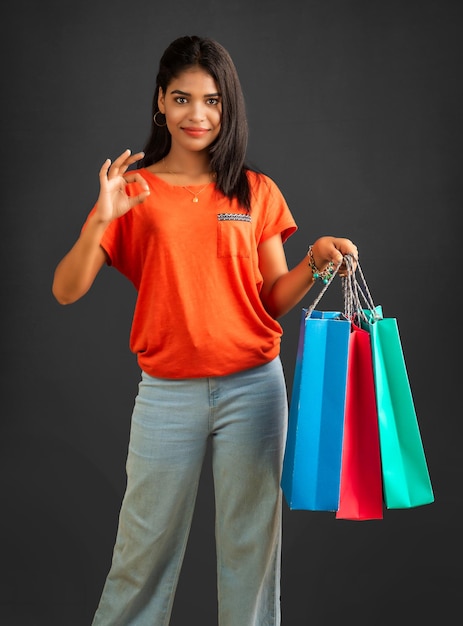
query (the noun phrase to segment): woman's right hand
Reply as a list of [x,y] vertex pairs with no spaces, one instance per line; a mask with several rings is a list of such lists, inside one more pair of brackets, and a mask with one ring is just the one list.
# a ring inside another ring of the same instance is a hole
[[[122,216],[138,204],[142,203],[150,194],[148,185],[144,178],[138,173],[126,173],[129,167],[144,156],[143,151],[132,155],[129,149],[124,152],[112,162],[109,158],[105,161],[99,172],[100,186],[100,191],[97,202],[96,211],[96,215],[101,222],[110,222]],[[142,190],[138,195],[132,196],[128,196],[126,189],[126,185],[138,182]]]

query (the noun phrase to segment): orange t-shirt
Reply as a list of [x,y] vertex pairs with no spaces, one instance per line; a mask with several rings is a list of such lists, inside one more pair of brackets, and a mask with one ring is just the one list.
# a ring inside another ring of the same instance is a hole
[[[267,313],[259,297],[262,280],[258,265],[257,247],[261,242],[278,233],[285,240],[298,228],[279,189],[271,179],[261,174],[248,172],[252,193],[251,212],[246,212],[235,200],[231,201],[218,192],[213,182],[201,192],[196,203],[192,202],[193,196],[183,187],[170,185],[146,169],[138,170],[150,186],[150,195],[147,200],[110,224],[101,241],[110,263],[133,283],[138,292],[130,336],[130,348],[137,356],[140,368],[155,377],[176,379],[226,375],[266,363],[279,355],[282,330],[280,324]],[[137,193],[130,184],[127,193]]]

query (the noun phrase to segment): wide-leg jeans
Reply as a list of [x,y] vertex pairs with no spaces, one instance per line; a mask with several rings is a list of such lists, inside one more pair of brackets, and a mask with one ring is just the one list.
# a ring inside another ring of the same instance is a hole
[[201,470],[209,437],[212,444],[212,464],[216,509],[215,527],[217,556],[218,626],[280,626],[281,502],[280,481],[287,425],[287,396],[281,361],[278,357],[267,364],[229,376],[181,380],[158,379],[143,373],[133,411],[127,463],[127,485],[121,509],[112,563],[92,626],[168,626],[178,580],[190,529]]

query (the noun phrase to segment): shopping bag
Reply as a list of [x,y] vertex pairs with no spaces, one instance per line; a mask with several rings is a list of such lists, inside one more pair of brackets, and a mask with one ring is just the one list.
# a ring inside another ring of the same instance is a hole
[[383,519],[383,498],[379,436],[370,335],[356,324],[352,323],[349,341],[345,413],[342,454],[339,507],[336,514],[336,519],[362,520]]
[[339,503],[340,475],[346,387],[347,364],[350,323],[341,312],[323,312],[313,309],[302,309],[297,354],[289,414],[288,431],[284,457],[281,484],[289,509],[336,511]]
[[360,326],[370,334],[379,428],[384,500],[387,509],[408,508],[433,503],[434,497],[413,399],[396,318],[384,318],[381,306],[372,306],[364,310]]

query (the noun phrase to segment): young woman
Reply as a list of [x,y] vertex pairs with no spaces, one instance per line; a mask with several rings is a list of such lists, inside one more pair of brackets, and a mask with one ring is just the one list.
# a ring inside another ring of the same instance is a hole
[[93,622],[94,626],[168,626],[190,527],[207,440],[211,438],[215,494],[219,626],[275,626],[280,624],[281,472],[287,425],[286,387],[279,355],[282,329],[277,320],[297,304],[331,263],[339,264],[347,253],[357,257],[357,248],[349,239],[326,236],[319,238],[297,266],[289,272],[282,244],[297,228],[281,192],[271,179],[246,167],[247,128],[244,100],[236,71],[228,52],[215,41],[193,36],[176,39],[161,57],[154,97],[151,134],[143,153],[124,152],[112,162],[108,159],[100,170],[100,194],[75,244],[56,268],[52,290],[59,303],[70,304],[85,295],[104,263],[114,266],[134,284],[138,293],[129,343],[141,368],[141,379],[132,417],[127,464],[127,482],[111,566]]

